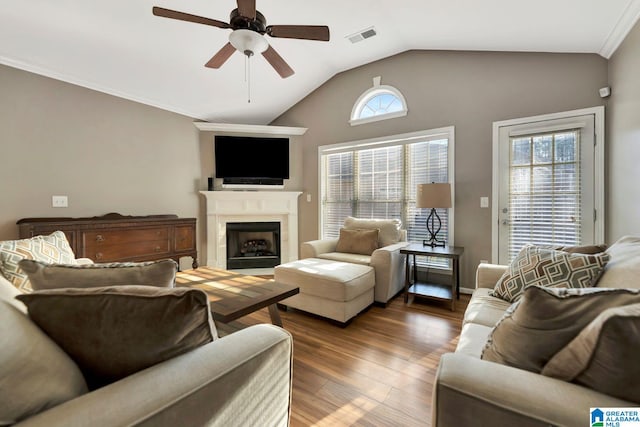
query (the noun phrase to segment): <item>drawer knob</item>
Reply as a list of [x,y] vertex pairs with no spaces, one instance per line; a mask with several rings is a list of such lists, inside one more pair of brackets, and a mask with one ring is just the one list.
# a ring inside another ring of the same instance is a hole
[[99,260],[103,258],[103,254],[99,252],[97,253],[96,253],[95,257],[98,261]]
[[105,240],[103,236],[99,234],[99,235],[96,236],[96,241],[99,242],[103,242]]
[[160,252],[161,250],[160,246],[156,246],[155,249],[156,252]]

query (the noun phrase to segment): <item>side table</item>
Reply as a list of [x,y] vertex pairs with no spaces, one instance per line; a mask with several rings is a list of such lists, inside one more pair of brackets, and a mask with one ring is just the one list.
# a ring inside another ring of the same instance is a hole
[[[460,294],[459,275],[459,260],[464,251],[464,248],[455,246],[435,247],[425,246],[420,242],[412,242],[408,245],[400,249],[400,253],[406,254],[406,275],[404,295],[404,300],[406,304],[409,300],[409,296],[411,295],[438,300],[451,302],[451,310],[455,312],[455,300],[459,298]],[[450,285],[444,284],[421,282],[417,280],[417,274],[416,255],[420,256],[437,257],[452,259],[452,272],[451,281]]]

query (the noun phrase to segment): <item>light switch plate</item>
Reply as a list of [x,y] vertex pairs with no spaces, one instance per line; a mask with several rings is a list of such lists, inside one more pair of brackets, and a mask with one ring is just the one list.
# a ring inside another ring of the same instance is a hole
[[481,197],[480,202],[480,207],[483,208],[488,208],[489,206],[489,198],[487,197]]

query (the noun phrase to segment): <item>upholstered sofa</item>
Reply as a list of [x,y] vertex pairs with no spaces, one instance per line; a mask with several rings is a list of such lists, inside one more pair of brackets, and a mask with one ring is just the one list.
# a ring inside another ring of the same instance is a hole
[[[494,426],[580,426],[589,425],[590,408],[601,407],[637,407],[638,403],[615,397],[578,384],[529,371],[482,359],[483,350],[494,328],[512,304],[489,294],[507,269],[507,265],[479,264],[476,274],[476,286],[464,316],[462,330],[456,352],[443,355],[440,361],[434,385],[432,424],[436,427],[446,427],[479,425]],[[640,289],[640,237],[626,236],[607,249],[610,259],[595,287]]]
[[374,301],[385,304],[405,287],[405,255],[400,253],[400,249],[408,244],[406,230],[401,229],[401,221],[393,219],[365,219],[349,217],[345,219],[343,228],[349,230],[366,230],[379,229],[379,247],[370,254],[342,252],[337,251],[338,238],[314,240],[302,243],[301,248],[301,259],[315,258],[372,266],[375,274]]
[[87,392],[74,361],[30,319],[23,304],[15,298],[22,293],[0,275],[0,323],[2,327],[0,344],[0,425],[33,426],[130,426],[134,425],[163,426],[245,426],[249,425],[288,426],[290,410],[292,370],[292,338],[286,330],[270,325],[256,325],[208,343],[193,350],[147,368],[103,387]]

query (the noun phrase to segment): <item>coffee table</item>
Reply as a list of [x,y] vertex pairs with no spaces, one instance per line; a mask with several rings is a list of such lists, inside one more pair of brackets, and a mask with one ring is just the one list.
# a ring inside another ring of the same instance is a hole
[[225,324],[263,308],[268,307],[271,320],[273,324],[282,327],[282,323],[277,306],[277,302],[299,293],[299,286],[284,284],[269,279],[247,275],[211,267],[200,267],[196,269],[181,271],[176,274],[176,286],[181,286],[200,289],[204,290],[208,295],[211,309],[214,320]]

